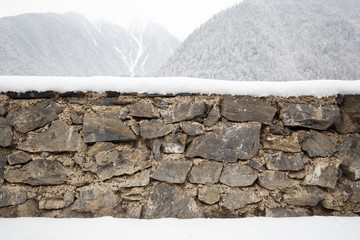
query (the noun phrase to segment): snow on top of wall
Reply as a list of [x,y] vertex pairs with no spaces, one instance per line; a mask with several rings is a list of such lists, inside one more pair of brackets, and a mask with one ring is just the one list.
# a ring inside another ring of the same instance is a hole
[[217,94],[243,95],[260,96],[276,96],[280,97],[301,96],[312,96],[319,97],[333,96],[337,94],[360,94],[360,80],[354,81],[332,80],[299,81],[279,82],[264,82],[232,81],[205,79],[175,77],[153,78],[106,77],[44,77],[22,76],[0,76],[0,92],[13,91],[17,92],[34,91],[48,91],[50,90],[59,92],[76,91],[92,91],[101,93],[107,91],[115,91],[125,93],[173,94],[182,93]]

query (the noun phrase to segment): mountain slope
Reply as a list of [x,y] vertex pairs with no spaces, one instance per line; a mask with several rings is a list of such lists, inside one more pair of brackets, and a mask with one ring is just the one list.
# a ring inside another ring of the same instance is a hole
[[261,0],[244,0],[243,2],[214,16],[186,39],[157,75],[162,76],[181,76],[237,80],[254,80],[267,81],[321,79],[360,79],[360,14],[360,2],[356,0]]

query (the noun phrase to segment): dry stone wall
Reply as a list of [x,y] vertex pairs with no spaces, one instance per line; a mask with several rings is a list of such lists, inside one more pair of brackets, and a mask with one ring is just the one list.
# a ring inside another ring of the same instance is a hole
[[337,96],[319,99],[311,97],[290,98],[206,95],[161,95],[79,92],[58,93],[51,92],[2,93],[0,97],[0,217],[90,217],[111,216],[125,218],[217,218],[261,216],[286,217],[319,215],[354,216],[360,215],[360,96]]

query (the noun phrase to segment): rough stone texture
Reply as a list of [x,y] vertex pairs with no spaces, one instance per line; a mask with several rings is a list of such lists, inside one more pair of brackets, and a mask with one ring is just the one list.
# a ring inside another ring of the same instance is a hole
[[56,161],[52,161],[44,159],[40,160],[35,160],[27,164],[20,168],[15,169],[11,169],[5,172],[5,178],[8,182],[13,183],[24,183],[29,184],[33,186],[46,185],[57,185],[65,183],[67,176],[67,169],[60,163]]
[[194,119],[198,117],[204,117],[206,113],[206,108],[207,110],[206,104],[202,102],[202,103],[193,104],[189,103],[180,103],[176,104],[174,108],[166,113],[167,114],[163,115],[164,121],[166,123],[173,123],[190,120]]
[[154,155],[155,160],[159,161],[162,160],[160,148],[161,148],[161,141],[158,139],[154,139],[151,144],[151,148]]
[[75,124],[79,125],[83,124],[83,120],[84,116],[83,114],[74,110],[73,110],[71,114],[71,120],[73,124]]
[[7,160],[10,166],[11,165],[23,164],[31,161],[32,159],[31,155],[25,152],[19,151],[17,151],[12,153],[8,155],[7,156]]
[[254,195],[254,193],[245,192],[241,190],[233,190],[228,194],[226,195],[222,204],[225,208],[232,210],[236,210],[244,207],[250,204],[252,204],[260,201],[260,199]]
[[338,106],[334,105],[330,105],[317,107],[313,105],[297,104],[290,104],[284,107],[283,107],[280,114],[285,126],[290,126],[294,127],[298,126],[308,128],[319,130],[325,130],[332,126],[335,122],[339,120],[340,116],[340,110]]
[[304,169],[304,164],[302,158],[300,154],[291,155],[279,154],[272,154],[267,157],[267,161],[266,164],[267,168],[271,170],[290,171],[299,171],[303,169]]
[[335,188],[339,175],[339,170],[340,162],[339,160],[329,159],[331,160],[325,159],[316,160],[313,171],[309,174],[307,174],[304,180],[303,184],[308,185],[315,185],[328,188]]
[[133,141],[137,139],[134,133],[126,126],[122,122],[122,121],[116,118],[101,116],[92,117],[85,115],[84,119],[83,130],[83,135],[85,143],[100,142],[106,142],[110,141],[119,142]]
[[220,198],[220,195],[218,187],[214,186],[209,187],[205,186],[206,187],[199,188],[198,192],[198,196],[199,200],[207,204],[211,205],[216,203],[219,202]]
[[253,160],[249,160],[249,162],[247,164],[251,167],[261,172],[266,170],[266,168],[262,165],[261,165],[257,162]]
[[215,126],[218,122],[221,116],[220,112],[216,106],[213,106],[207,117],[204,121],[204,126],[207,127],[211,127]]
[[339,146],[338,151],[339,151],[338,155],[339,157],[342,161],[341,168],[345,175],[347,177],[352,180],[360,180],[360,136],[355,136],[357,137],[350,137],[348,138]]
[[22,133],[25,133],[30,131],[44,126],[49,123],[53,120],[58,118],[58,114],[59,114],[64,110],[59,105],[51,100],[46,100],[39,103],[32,107],[26,108],[20,108],[12,109],[8,114],[6,118],[10,124],[10,125],[14,126],[16,130]]
[[7,159],[5,154],[0,154],[0,183],[4,178],[4,170],[7,163]]
[[198,165],[192,167],[191,172],[190,170],[189,180],[191,183],[204,184],[213,184],[218,182],[223,168],[223,164],[216,162],[203,162]]
[[252,168],[246,165],[243,165],[239,163],[233,163],[225,166],[224,167],[223,171],[220,178],[220,182],[231,187],[240,187],[251,186],[255,181],[258,177],[258,176]]
[[123,181],[120,181],[118,187],[130,188],[133,187],[141,187],[149,185],[150,181],[150,173],[149,169],[134,175],[127,179]]
[[5,94],[11,98],[16,99],[30,99],[47,98],[51,98],[55,97],[55,92],[51,91],[45,91],[41,92],[37,91],[33,91],[17,92],[9,91]]
[[327,209],[339,211],[343,211],[344,207],[346,206],[349,199],[352,193],[352,189],[348,186],[345,186],[341,184],[339,184],[338,188],[329,190],[325,192],[324,193],[324,198],[322,202],[321,203],[322,206]]
[[350,199],[350,201],[358,203],[360,202],[360,185],[356,186],[352,186],[351,188],[352,192]]
[[144,118],[158,118],[159,116],[159,114],[155,112],[154,106],[150,103],[144,102],[138,102],[134,104],[133,104],[129,107],[130,111],[130,116]]
[[39,203],[39,209],[44,209],[48,210],[55,209],[61,209],[69,206],[73,203],[75,199],[74,197],[74,193],[70,192],[66,192],[63,196],[57,197],[45,198],[40,200]]
[[269,128],[269,132],[272,134],[276,135],[289,136],[291,133],[291,131],[287,128],[282,127],[277,125],[271,125]]
[[114,144],[110,142],[98,142],[96,143],[88,149],[87,154],[87,155],[91,157],[96,155],[98,153],[104,151],[110,150],[114,148],[115,148],[115,144]]
[[187,139],[187,135],[185,134],[174,134],[164,137],[164,138],[162,142],[162,149],[164,153],[182,154],[185,150],[186,141]]
[[246,160],[252,158],[258,153],[260,145],[260,136],[261,124],[257,123],[243,123],[239,124],[229,124],[218,128],[213,132],[197,137],[194,140],[188,149],[185,157],[201,157],[214,160],[226,162],[235,162],[239,159]]
[[269,104],[265,102],[257,100],[249,99],[238,99],[234,100],[230,98],[226,97],[223,101],[221,105],[221,114],[225,117],[231,121],[240,122],[244,122],[251,121],[258,122],[269,125],[271,123],[274,116],[277,111],[277,108],[273,107]]
[[186,177],[189,172],[191,168],[192,164],[190,161],[175,161],[173,162],[161,162],[157,168],[152,175],[151,178],[160,181],[162,181],[170,183],[184,183],[186,179]]
[[2,116],[6,115],[7,111],[7,107],[4,105],[0,105],[0,116]]
[[320,201],[324,199],[324,192],[319,188],[315,186],[309,186],[305,187],[301,187],[293,189],[287,190],[283,197],[285,202],[288,204],[298,206],[316,206]]
[[277,151],[281,151],[285,152],[296,153],[301,152],[301,146],[299,142],[298,137],[296,134],[291,134],[293,135],[287,136],[268,135],[263,141],[263,148],[266,149]]
[[360,128],[360,96],[358,95],[345,95],[347,96],[343,96],[342,102],[340,105],[340,120],[334,124],[337,131],[338,132],[342,134],[345,134],[355,132],[359,132]]
[[143,139],[152,139],[164,136],[169,134],[172,130],[170,126],[163,123],[159,121],[155,120],[149,120],[151,121],[141,122],[140,123],[140,133]]
[[333,137],[314,131],[310,130],[311,135],[306,140],[301,143],[301,146],[304,151],[311,157],[329,157],[333,155],[335,153],[336,149],[336,139]]
[[300,208],[298,209],[292,209],[278,208],[274,208],[272,209],[266,209],[265,217],[283,218],[284,217],[300,217],[309,216],[308,210]]
[[180,123],[180,127],[187,135],[191,136],[195,136],[204,134],[205,129],[203,125],[199,123],[193,122],[182,122]]
[[22,190],[12,189],[13,190],[0,189],[0,208],[3,207],[17,205],[25,203],[28,198],[26,191]]
[[145,218],[178,218],[182,219],[193,218],[200,218],[204,216],[201,209],[196,203],[194,199],[184,192],[175,187],[165,184],[161,184],[153,186],[150,195],[146,208]]
[[78,132],[78,128],[76,127],[67,125],[67,124],[59,119],[51,124],[49,129],[32,137],[21,143],[17,147],[18,149],[30,152],[74,152],[83,150],[86,147],[82,140],[81,136]]
[[13,134],[12,130],[10,126],[5,118],[0,117],[0,146],[3,147],[7,147],[12,145],[13,139]]
[[265,188],[270,190],[281,189],[292,187],[295,185],[295,182],[287,177],[285,173],[281,172],[273,171],[268,171],[265,171],[259,175],[258,181],[259,185]]

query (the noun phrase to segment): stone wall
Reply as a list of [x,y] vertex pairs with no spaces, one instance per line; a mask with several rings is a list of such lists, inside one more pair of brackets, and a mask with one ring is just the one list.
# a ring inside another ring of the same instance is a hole
[[0,94],[0,217],[94,217],[107,216],[137,218],[161,218],[165,217],[188,218],[210,217],[217,218],[260,216],[280,217],[318,215],[355,216],[360,215],[360,96],[337,96],[319,99],[314,97],[282,98],[271,97],[255,98],[247,96],[191,95],[184,94],[176,95],[121,94],[114,92],[99,94],[91,92],[83,93],[28,92],[20,93],[9,92]]

